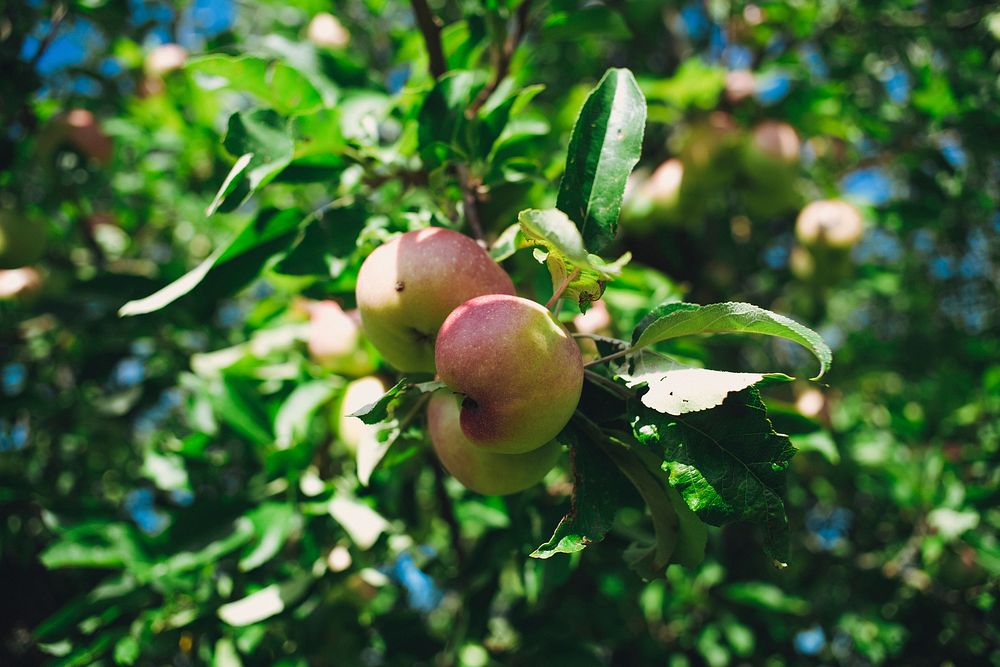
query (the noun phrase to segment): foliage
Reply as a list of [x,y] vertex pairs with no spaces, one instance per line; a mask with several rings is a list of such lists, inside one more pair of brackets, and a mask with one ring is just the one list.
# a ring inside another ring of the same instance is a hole
[[[91,1],[5,5],[0,41],[4,133],[0,138],[0,207],[47,240],[35,282],[0,301],[0,583],[0,663],[25,664],[654,664],[1000,664],[995,611],[1000,563],[999,486],[998,200],[995,66],[1000,14],[976,3],[874,3],[444,2],[368,0],[174,4]],[[370,404],[346,405],[352,373],[335,373],[309,352],[311,303],[322,298],[352,309],[358,268],[369,252],[395,235],[432,224],[482,238],[527,298],[550,305],[579,337],[589,362],[581,406],[560,437],[568,454],[539,487],[503,499],[473,494],[442,473],[428,446],[423,412],[434,378],[399,376],[363,346],[388,392]],[[865,235],[847,255],[813,253],[811,270],[796,270],[795,215],[803,202],[830,197],[849,199],[866,217]],[[685,163],[676,206],[633,219],[628,204],[642,177],[670,157]],[[780,164],[756,147],[750,130],[766,120],[788,122],[801,142],[801,158]],[[351,36],[347,47],[309,42],[307,25],[321,11],[333,11]],[[144,60],[160,42],[181,42],[191,54],[181,68],[157,74]],[[88,109],[99,122],[95,135],[73,129],[71,109]]]

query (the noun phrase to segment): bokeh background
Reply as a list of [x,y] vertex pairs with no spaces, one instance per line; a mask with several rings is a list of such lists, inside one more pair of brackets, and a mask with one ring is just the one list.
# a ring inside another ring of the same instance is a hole
[[[618,246],[636,259],[605,299],[610,322],[596,317],[576,325],[626,336],[645,310],[665,299],[751,302],[791,316],[819,331],[834,349],[834,367],[821,384],[799,382],[767,394],[772,419],[800,450],[787,476],[792,548],[789,568],[777,571],[761,552],[759,534],[739,524],[712,531],[705,563],[647,583],[623,565],[622,549],[643,519],[628,508],[607,540],[571,557],[528,559],[569,505],[566,465],[536,489],[501,500],[469,494],[437,472],[417,423],[374,473],[357,457],[359,435],[340,419],[347,390],[361,377],[391,380],[350,319],[358,263],[387,233],[448,218],[462,197],[451,181],[424,169],[414,140],[420,102],[430,86],[427,55],[409,3],[387,0],[5,2],[0,19],[0,226],[4,267],[0,278],[0,664],[433,665],[999,664],[1000,495],[1000,13],[986,3],[836,0],[828,2],[533,2],[509,72],[517,86],[545,85],[517,117],[482,173],[483,225],[495,237],[527,207],[552,204],[572,126],[585,95],[609,66],[633,70],[650,106],[642,160],[630,188]],[[300,159],[254,196],[206,215],[240,151],[222,143],[230,114],[254,105],[294,108],[302,79],[332,123],[312,130],[321,150]],[[305,212],[337,207],[337,222],[315,248],[240,264],[161,311],[122,319],[117,309],[168,284],[203,261],[262,211]],[[450,69],[489,69],[496,45],[518,24],[518,2],[434,1]],[[678,353],[733,370],[776,366],[808,378],[810,361],[785,345],[728,339],[686,342]],[[796,219],[808,202],[843,199],[864,223],[860,237],[832,250],[796,238]],[[545,300],[546,276],[528,258],[510,267],[525,292]],[[355,340],[350,360],[336,356],[342,340]],[[315,328],[340,331],[334,342],[315,339]]]

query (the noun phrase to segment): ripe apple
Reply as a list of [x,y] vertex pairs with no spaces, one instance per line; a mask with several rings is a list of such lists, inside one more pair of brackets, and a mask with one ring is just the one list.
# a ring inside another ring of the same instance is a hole
[[144,70],[147,76],[158,78],[162,78],[166,75],[183,67],[187,59],[188,53],[186,49],[178,44],[169,43],[157,46],[148,53],[144,62]]
[[0,301],[17,299],[22,300],[29,300],[40,291],[42,284],[42,275],[35,267],[22,267],[14,269],[0,270]]
[[312,359],[325,368],[335,373],[358,377],[366,375],[374,371],[375,367],[366,348],[359,323],[341,308],[335,301],[327,301],[311,302],[306,306],[311,317],[307,329],[307,345]]
[[753,95],[755,88],[755,74],[750,70],[741,69],[727,72],[725,80],[725,94],[728,101],[735,104]]
[[356,298],[365,332],[369,340],[389,363],[402,372],[433,372],[435,368],[434,345],[438,330],[453,309],[471,298],[487,294],[515,294],[511,279],[474,240],[457,232],[441,228],[428,228],[403,234],[372,252],[360,268],[356,288]]
[[340,440],[352,454],[356,454],[360,446],[367,440],[375,439],[378,430],[377,426],[364,424],[359,418],[349,416],[354,412],[378,400],[387,390],[386,384],[379,378],[375,376],[369,376],[352,381],[347,384],[339,400],[335,402],[332,416],[335,430]]
[[91,159],[103,166],[110,164],[113,154],[113,145],[111,140],[104,132],[98,120],[93,113],[85,109],[75,108],[58,114],[52,118],[40,135],[38,146],[39,154],[46,159],[55,153],[60,147],[68,145],[85,157]]
[[7,210],[0,210],[0,269],[10,269],[22,267],[35,262],[43,255],[46,244],[46,237],[42,226],[25,220],[13,211]]
[[313,17],[307,28],[307,38],[314,44],[321,47],[339,49],[346,47],[350,40],[350,34],[335,16],[328,13],[319,13]]
[[464,434],[460,422],[461,409],[459,396],[446,391],[438,391],[432,396],[428,406],[428,428],[434,450],[445,469],[469,489],[485,495],[505,495],[518,492],[540,482],[557,461],[561,453],[559,442],[552,441],[532,451],[521,454],[503,454],[487,451],[471,443]]
[[505,295],[488,295],[471,299],[455,309],[444,322],[438,335],[435,358],[439,377],[451,389],[464,395],[460,417],[461,430],[469,441],[489,452],[508,454],[522,454],[543,447],[559,434],[577,407],[582,390],[583,366],[580,350],[568,331],[541,305],[520,297]]
[[859,241],[863,233],[863,220],[860,212],[854,205],[842,200],[831,199],[812,202],[802,209],[796,221],[795,233],[798,241],[806,247],[822,247],[834,250],[848,250]]

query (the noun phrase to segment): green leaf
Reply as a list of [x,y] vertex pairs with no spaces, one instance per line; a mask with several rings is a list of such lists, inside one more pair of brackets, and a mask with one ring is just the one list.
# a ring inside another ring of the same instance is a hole
[[281,584],[271,584],[241,599],[221,606],[218,610],[218,616],[227,624],[238,627],[254,624],[281,613],[300,599],[312,583],[313,577],[307,573],[302,573]]
[[375,402],[357,410],[347,416],[360,418],[365,424],[372,425],[386,421],[390,415],[392,405],[408,392],[415,391],[422,393],[428,393],[447,387],[443,382],[434,381],[414,384],[408,382],[407,378],[403,378]]
[[278,449],[287,449],[304,440],[308,433],[315,413],[332,398],[337,388],[332,382],[320,380],[298,385],[282,404],[275,417],[274,422],[275,444]]
[[225,79],[232,88],[255,96],[263,103],[284,114],[309,111],[322,105],[322,97],[311,82],[294,68],[282,62],[250,55],[234,56],[215,54],[190,59],[184,68],[188,71]]
[[361,550],[368,550],[373,546],[382,533],[388,531],[390,526],[387,520],[370,507],[359,500],[346,496],[341,495],[331,498],[328,507],[329,514],[340,524],[351,539]]
[[534,550],[530,557],[546,559],[558,553],[574,553],[582,550],[589,544],[603,540],[606,534],[611,528],[623,498],[633,497],[634,493],[627,480],[597,442],[593,440],[594,435],[574,429],[571,438],[571,457],[574,480],[574,487],[570,512],[563,517],[549,540]]
[[473,137],[474,123],[464,115],[479,92],[485,85],[485,77],[481,72],[465,71],[452,71],[438,79],[426,97],[419,113],[418,137],[422,159],[432,168],[438,166],[450,157],[472,157],[477,145]]
[[769,611],[799,615],[806,615],[810,609],[807,601],[797,597],[787,595],[781,588],[765,582],[746,581],[729,584],[722,591],[723,596],[732,601],[745,604]]
[[320,209],[304,220],[305,232],[284,258],[275,265],[274,270],[285,275],[319,275],[336,279],[349,265],[349,258],[356,249],[358,237],[364,228],[369,216],[369,209],[357,203],[344,206],[333,206]]
[[207,301],[235,292],[250,283],[274,255],[285,252],[298,233],[302,217],[296,209],[279,211],[275,209],[264,209],[232,241],[216,250],[197,267],[152,295],[126,303],[119,311],[119,316],[124,317],[145,314],[158,310],[189,294],[198,296]]
[[223,556],[235,550],[253,539],[254,531],[252,522],[246,516],[241,518],[212,532],[194,543],[185,545],[171,556],[153,565],[149,571],[149,577],[154,580],[181,574],[197,568],[213,565]]
[[703,306],[689,303],[671,303],[660,305],[648,314],[635,329],[632,337],[633,347],[637,349],[677,337],[698,334],[729,333],[753,333],[779,337],[798,343],[814,354],[820,363],[820,371],[814,379],[821,377],[829,368],[833,354],[819,335],[810,329],[786,317],[747,303],[730,302]]
[[250,549],[239,561],[238,566],[241,571],[247,572],[259,567],[273,558],[285,544],[289,536],[302,526],[302,518],[293,505],[276,502],[266,502],[247,515],[253,526],[256,540],[250,545]]
[[696,58],[691,58],[684,61],[671,78],[646,80],[640,81],[640,87],[650,101],[660,101],[673,108],[686,109],[693,107],[706,110],[715,109],[720,97],[725,88],[726,72],[724,68],[707,64]]
[[208,398],[216,415],[238,433],[257,445],[270,445],[274,440],[269,423],[253,384],[242,379],[226,377],[211,383]]
[[619,374],[629,388],[645,386],[649,389],[641,397],[642,404],[663,414],[680,415],[712,408],[721,404],[728,395],[750,387],[777,382],[792,381],[791,377],[782,374],[738,373],[690,367],[659,355],[640,352],[636,356],[632,372]]
[[[239,158],[205,213],[210,216],[220,209],[231,210],[248,199],[254,192],[268,183],[287,166],[295,156],[295,143],[288,119],[269,109],[256,109],[234,113],[229,119],[227,132],[222,144],[229,153]],[[229,197],[234,192],[238,192],[242,197]],[[245,180],[245,187],[239,187],[241,180]]]
[[587,252],[580,232],[563,211],[556,209],[526,209],[519,214],[518,219],[525,246],[533,246],[542,251],[552,279],[553,291],[557,290],[569,281],[563,293],[565,297],[576,300],[583,310],[602,296],[606,283],[620,275],[623,267],[630,261],[631,255],[627,253],[614,262],[606,262],[598,256]]
[[64,532],[57,541],[43,551],[40,558],[41,562],[49,569],[68,568],[130,568],[148,561],[137,531],[132,525],[118,522],[95,521],[73,527]]
[[662,447],[664,468],[669,474],[669,481],[681,494],[688,506],[705,522],[716,526],[738,520],[749,521],[764,528],[765,550],[779,565],[786,563],[788,548],[788,525],[782,498],[786,470],[795,451],[787,436],[776,434],[766,414],[766,409],[756,388],[751,387],[728,397],[719,407],[673,418],[637,405],[631,421],[636,438],[642,443]]
[[586,248],[598,253],[614,239],[626,182],[641,153],[646,114],[645,100],[631,72],[625,69],[610,69],[587,98],[574,127],[569,146],[564,174],[558,194],[557,207],[568,215],[580,229]]

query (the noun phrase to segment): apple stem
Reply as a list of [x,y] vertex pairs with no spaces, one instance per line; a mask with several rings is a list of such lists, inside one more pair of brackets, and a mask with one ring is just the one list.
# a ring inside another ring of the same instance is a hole
[[[576,268],[563,281],[546,304],[546,308],[552,311],[554,306],[555,306],[571,282],[580,276],[580,269]],[[557,310],[552,312],[556,314]]]

